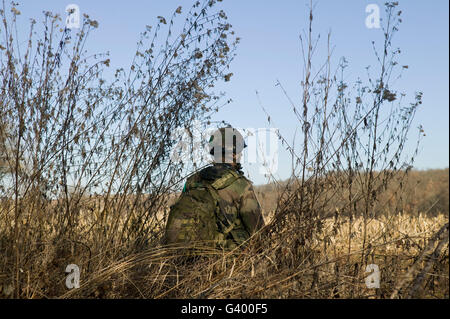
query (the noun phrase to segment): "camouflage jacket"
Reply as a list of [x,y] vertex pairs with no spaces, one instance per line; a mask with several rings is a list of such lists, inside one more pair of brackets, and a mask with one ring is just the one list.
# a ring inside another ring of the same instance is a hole
[[206,244],[212,246],[232,249],[243,242],[264,225],[261,208],[255,195],[251,182],[245,178],[242,172],[228,164],[216,164],[206,168],[188,178],[181,195],[177,202],[171,207],[166,228],[166,243],[182,243],[193,242]]

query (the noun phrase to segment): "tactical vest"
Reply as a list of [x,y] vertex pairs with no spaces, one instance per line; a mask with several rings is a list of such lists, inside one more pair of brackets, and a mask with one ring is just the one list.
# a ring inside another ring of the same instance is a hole
[[[231,249],[244,242],[250,235],[243,225],[239,215],[239,207],[233,207],[228,211],[224,211],[219,192],[229,187],[240,179],[244,179],[246,183],[248,182],[243,175],[231,168],[226,168],[214,172],[212,167],[210,171],[206,170],[188,179],[179,200],[171,207],[167,227],[170,242],[201,242],[208,245],[222,248]],[[219,174],[216,176],[207,176],[210,172]]]

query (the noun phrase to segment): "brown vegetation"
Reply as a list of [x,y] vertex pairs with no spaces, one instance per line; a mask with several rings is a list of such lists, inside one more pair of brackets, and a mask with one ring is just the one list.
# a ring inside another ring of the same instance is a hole
[[[171,162],[170,152],[175,144],[170,132],[180,127],[190,129],[194,120],[207,124],[211,113],[219,108],[220,95],[211,91],[218,79],[230,80],[228,69],[237,40],[223,11],[215,11],[215,0],[195,4],[186,14],[185,23],[177,34],[173,21],[183,12],[178,8],[170,20],[160,17],[157,26],[144,32],[130,70],[118,69],[111,83],[101,77],[110,62],[104,55],[89,56],[84,49],[87,34],[99,24],[85,15],[82,30],[72,38],[69,30],[59,30],[60,17],[45,12],[43,37],[36,39],[32,23],[27,48],[19,50],[14,31],[20,10],[3,5],[0,50],[0,297],[5,298],[294,298],[449,298],[448,213],[448,170],[420,172],[412,170],[415,154],[402,155],[415,111],[422,103],[422,93],[418,91],[411,103],[403,103],[403,93],[395,91],[389,80],[397,74],[399,49],[392,49],[391,39],[401,21],[396,2],[387,3],[383,45],[375,51],[378,62],[375,76],[351,86],[344,82],[345,58],[341,61],[335,73],[331,72],[331,48],[328,40],[328,59],[315,75],[311,66],[316,46],[312,34],[312,8],[309,29],[302,38],[305,65],[300,106],[291,104],[303,137],[301,145],[290,145],[279,135],[283,145],[293,158],[292,178],[256,189],[266,214],[266,226],[241,247],[231,251],[161,245],[170,197],[178,190],[186,165]],[[81,270],[81,287],[69,290],[65,285],[67,264],[77,264]],[[380,289],[368,289],[365,284],[366,270],[369,264],[377,264],[381,272]]]

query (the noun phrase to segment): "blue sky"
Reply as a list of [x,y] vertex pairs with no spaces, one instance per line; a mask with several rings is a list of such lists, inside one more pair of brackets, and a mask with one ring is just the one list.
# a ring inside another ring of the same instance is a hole
[[[219,86],[234,101],[214,116],[216,120],[224,119],[237,127],[268,128],[266,117],[261,111],[255,91],[259,92],[262,103],[274,120],[273,126],[280,128],[282,134],[291,139],[297,123],[293,120],[289,104],[280,88],[274,85],[278,79],[295,102],[300,99],[300,82],[302,66],[299,35],[307,26],[308,0],[261,1],[255,0],[225,0],[218,5],[227,13],[229,20],[237,34],[242,39],[237,51],[237,55],[231,66],[232,80]],[[411,101],[415,91],[423,91],[423,105],[417,112],[412,128],[411,141],[416,137],[416,127],[422,123],[426,133],[414,167],[420,169],[449,167],[449,63],[449,21],[447,0],[421,1],[417,0],[399,1],[403,19],[393,45],[402,49],[400,62],[410,67],[396,86],[407,93]],[[99,27],[92,35],[87,47],[90,52],[110,52],[111,67],[127,67],[131,62],[139,35],[147,25],[155,25],[157,15],[169,17],[179,5],[187,9],[192,5],[193,1],[102,1],[75,0],[71,1],[28,1],[20,1],[21,21],[26,22],[28,17],[40,18],[43,9],[64,14],[65,6],[73,2],[78,5],[82,13],[86,13],[99,22]],[[331,30],[335,59],[345,56],[351,66],[347,75],[349,80],[365,75],[365,65],[374,64],[371,41],[380,39],[381,31],[377,29],[368,29],[365,25],[366,14],[365,9],[368,4],[378,4],[382,11],[384,1],[344,0],[320,0],[316,2],[314,18],[315,34],[321,33],[321,45],[325,45],[326,33]],[[290,160],[286,153],[280,152],[278,177],[285,178],[289,172]],[[264,183],[265,179],[256,168],[249,167],[248,173],[256,184]]]

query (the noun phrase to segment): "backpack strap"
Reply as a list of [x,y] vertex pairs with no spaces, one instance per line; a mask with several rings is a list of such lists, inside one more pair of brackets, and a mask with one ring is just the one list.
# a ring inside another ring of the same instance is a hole
[[[206,185],[206,187],[213,198],[218,204],[220,200],[220,196],[216,191],[227,187],[237,180],[242,177],[240,174],[232,170],[231,170],[225,174],[214,182]],[[222,210],[218,207],[219,212],[216,213],[225,238],[226,238],[229,233],[231,236],[236,242],[237,240],[233,234],[233,229],[237,226],[236,222],[233,222],[229,220]]]
[[228,172],[218,179],[211,184],[212,187],[217,190],[222,189],[229,186],[230,185],[242,176],[233,170],[229,170]]

